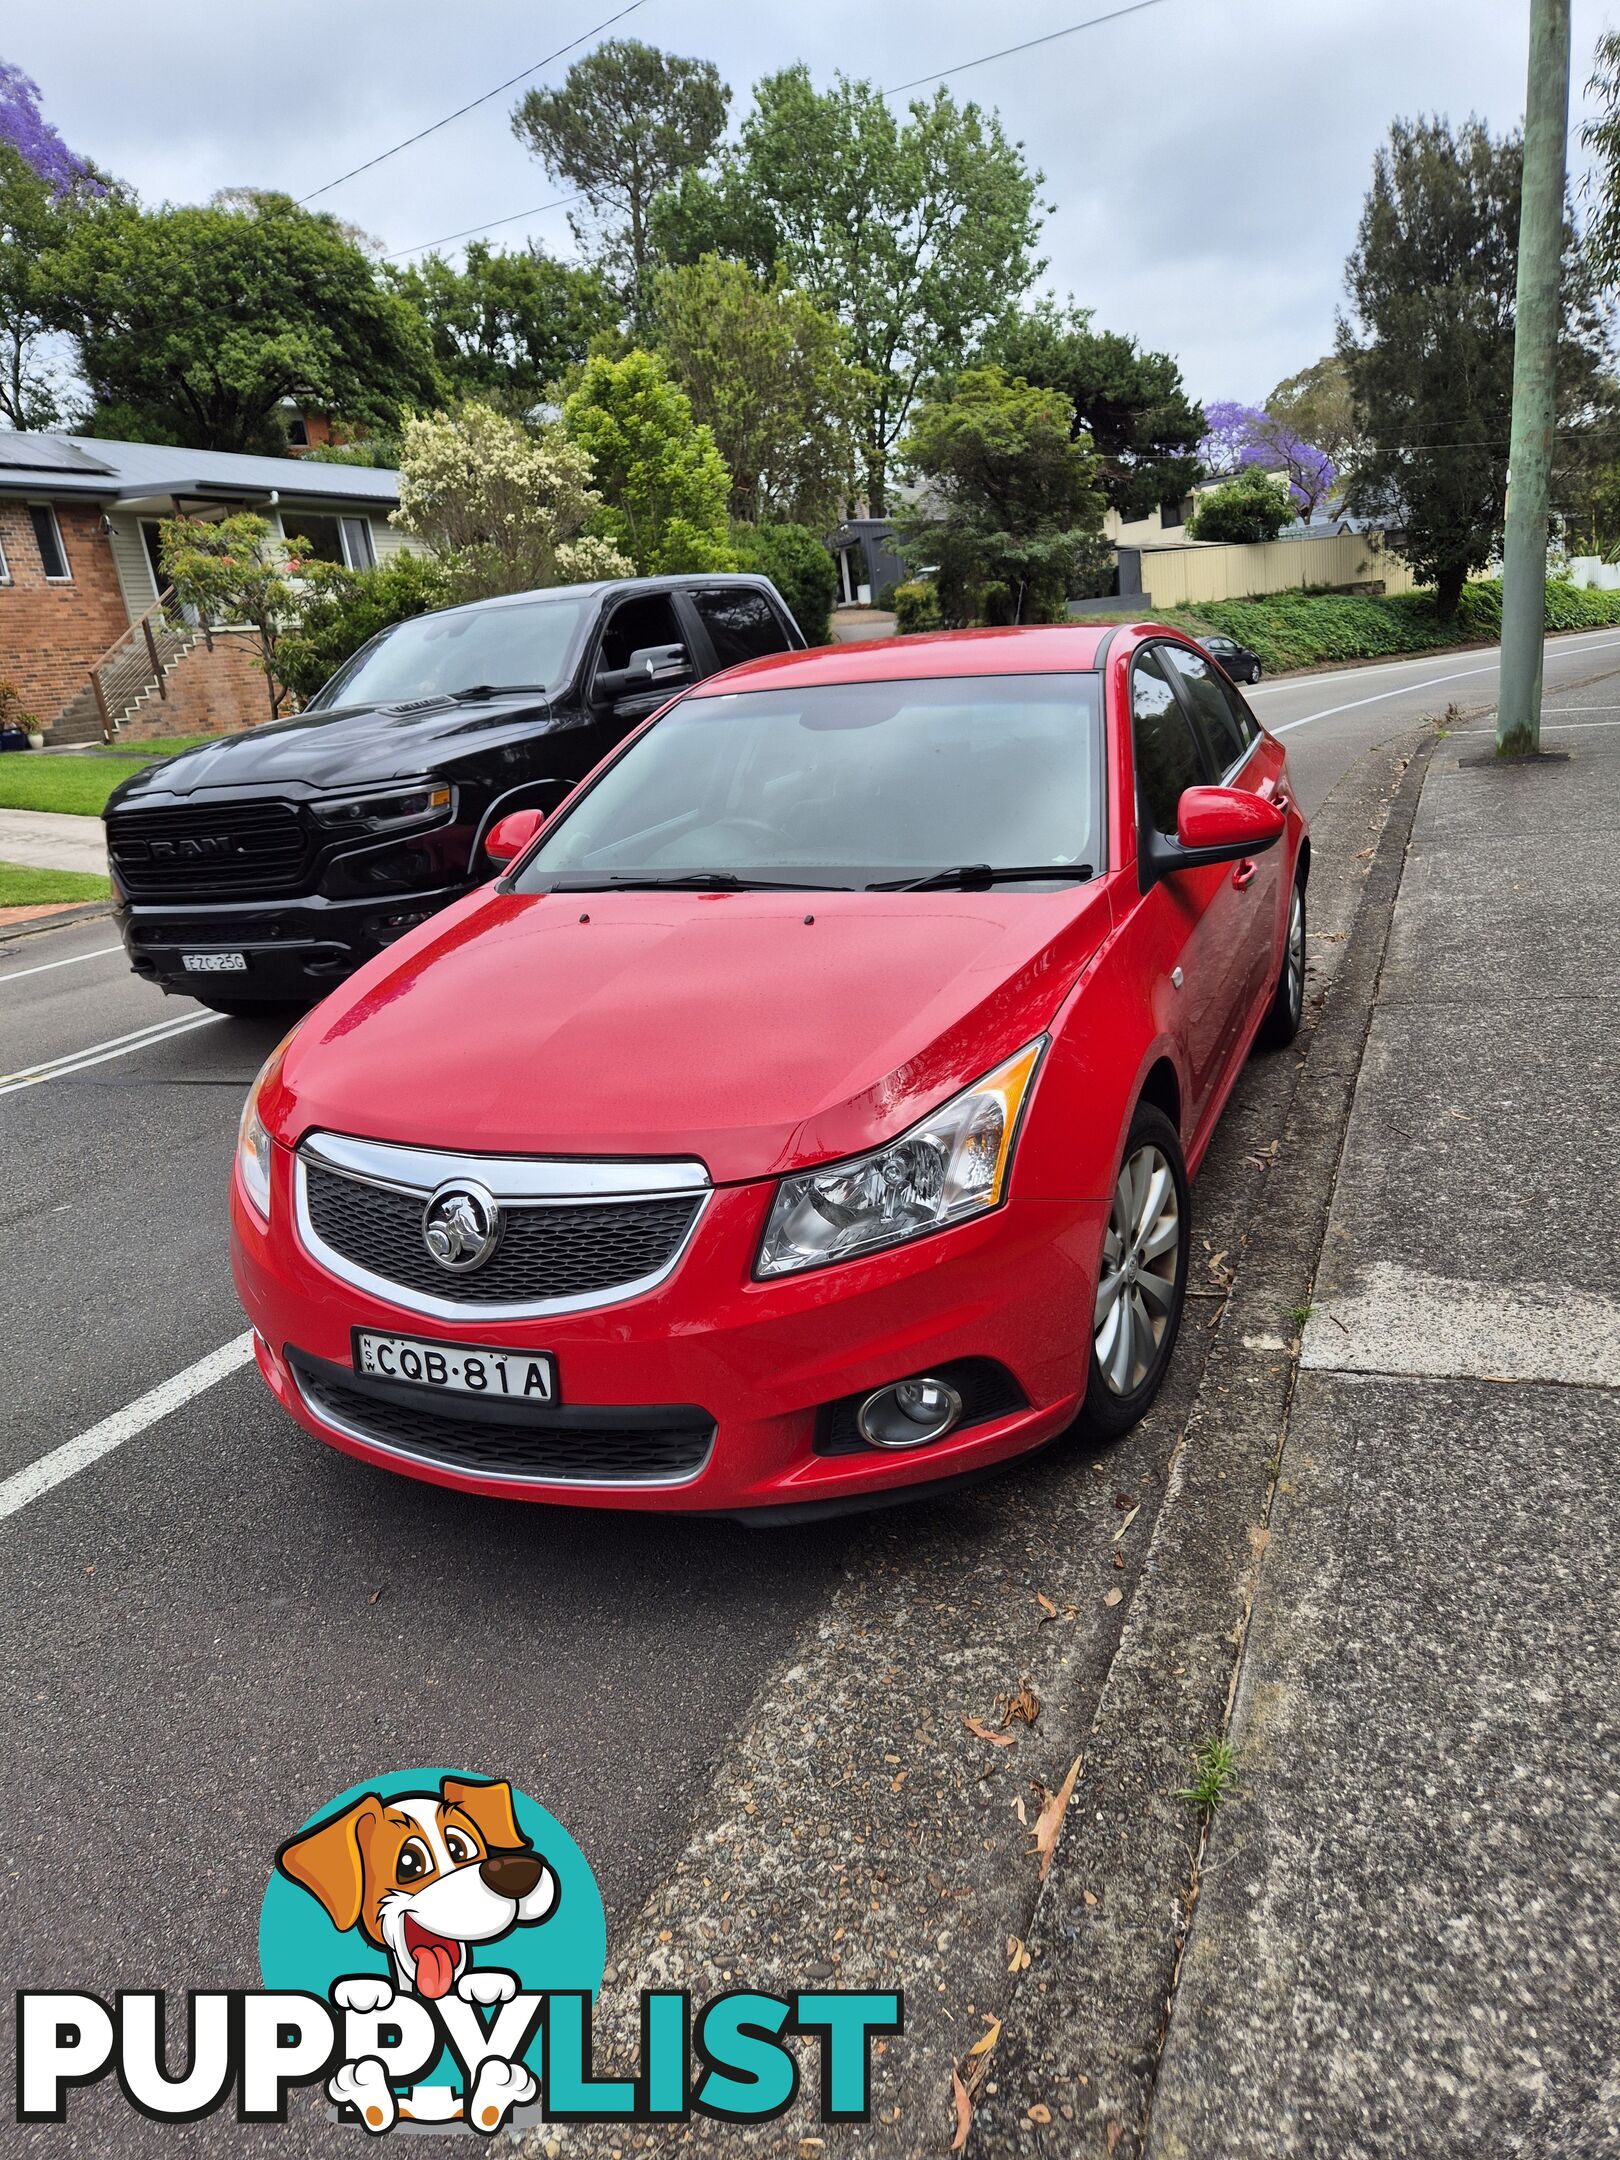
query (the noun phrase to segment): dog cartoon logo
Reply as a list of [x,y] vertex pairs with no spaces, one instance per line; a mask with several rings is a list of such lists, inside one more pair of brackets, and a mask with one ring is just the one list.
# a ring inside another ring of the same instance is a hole
[[276,1865],[318,1900],[341,1933],[354,1929],[389,1954],[394,1988],[436,2000],[446,1995],[468,1969],[472,1945],[496,1942],[516,1927],[545,1921],[557,1904],[558,1880],[546,1859],[534,1851],[516,1823],[511,1786],[506,1781],[478,1783],[446,1776],[436,1793],[404,1794],[387,1801],[369,1792],[336,1816],[302,1832],[279,1848]]
[[419,2031],[442,2032],[446,2045],[426,2063],[426,2081],[406,2084],[373,2052],[342,2062],[325,2082],[337,2110],[375,2134],[401,2122],[459,2124],[487,2133],[537,2097],[538,2039],[501,2024],[504,2005],[515,2020],[523,1999],[556,1987],[596,1994],[605,1960],[605,1915],[590,1867],[562,1825],[510,1783],[446,1770],[398,1773],[343,1793],[279,1848],[261,1922],[260,1953],[266,1984],[322,1994],[347,2017]]

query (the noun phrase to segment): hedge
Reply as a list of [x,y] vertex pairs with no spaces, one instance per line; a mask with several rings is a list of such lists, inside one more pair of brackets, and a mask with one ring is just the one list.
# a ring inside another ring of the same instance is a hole
[[[1219,630],[1254,652],[1268,671],[1283,671],[1327,663],[1419,653],[1474,641],[1495,643],[1501,635],[1501,581],[1483,581],[1465,586],[1453,621],[1439,619],[1431,592],[1411,592],[1387,597],[1293,591],[1259,598],[1151,611],[1155,616],[1198,634]],[[1620,625],[1620,592],[1604,592],[1548,581],[1546,621],[1549,632]]]

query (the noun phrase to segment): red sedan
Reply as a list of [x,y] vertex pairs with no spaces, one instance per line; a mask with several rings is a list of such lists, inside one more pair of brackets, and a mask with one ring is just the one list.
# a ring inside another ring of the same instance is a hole
[[548,821],[516,812],[490,838],[504,875],[400,940],[321,1004],[269,1060],[246,1105],[232,1188],[233,1261],[264,1376],[280,1402],[314,1435],[362,1460],[466,1491],[561,1503],[748,1513],[838,1507],[981,1473],[1079,1423],[1089,1439],[1119,1435],[1144,1413],[1162,1382],[1180,1322],[1190,1243],[1189,1183],[1250,1046],[1291,1040],[1302,1010],[1309,845],[1281,750],[1206,654],[1171,630],[1042,627],[911,638],[767,659],[697,685],[623,743]]

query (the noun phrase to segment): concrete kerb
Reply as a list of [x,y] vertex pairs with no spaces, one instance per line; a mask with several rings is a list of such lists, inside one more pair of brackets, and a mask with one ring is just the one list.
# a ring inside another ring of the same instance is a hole
[[1028,1935],[1033,1965],[1017,1984],[970,2134],[969,2152],[1133,2160],[1144,2145],[1156,2061],[1199,1880],[1200,1820],[1178,1791],[1189,1783],[1191,1747],[1225,1729],[1295,1378],[1295,1351],[1282,1316],[1307,1304],[1431,740],[1411,759],[1375,851],[1344,964],[1314,1032],[1289,1115],[1277,1176],[1287,1176],[1289,1204],[1261,1217],[1219,1325],[1121,1640],[1096,1715],[1081,1774]]
[[31,920],[8,924],[0,923],[0,948],[40,933],[71,927],[81,923],[108,918],[113,914],[113,904],[110,900],[65,906]]

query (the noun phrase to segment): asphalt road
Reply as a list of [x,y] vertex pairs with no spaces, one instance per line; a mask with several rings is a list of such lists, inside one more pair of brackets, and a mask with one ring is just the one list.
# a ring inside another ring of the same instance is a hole
[[[238,1368],[114,1445],[49,1485],[30,1467],[112,1418],[244,1331],[228,1273],[223,1196],[240,1097],[279,1027],[216,1019],[133,980],[105,921],[0,943],[0,1570],[6,1616],[3,1697],[12,1790],[1,1925],[10,1985],[169,1988],[256,1984],[256,1914],[275,1846],[346,1784],[386,1768],[442,1763],[512,1778],[558,1812],[592,1859],[614,1920],[628,1917],[679,1852],[714,1759],[762,1678],[827,1593],[862,1531],[849,1523],[778,1533],[472,1501],[373,1471],[318,1446],[284,1420],[250,1367]],[[1494,654],[1481,652],[1262,684],[1255,709],[1286,738],[1301,798],[1314,809],[1363,753],[1448,703],[1478,708],[1494,695]],[[111,2155],[237,2152],[246,2135],[224,2120],[160,2131],[98,2098],[96,2150]],[[1620,669],[1620,633],[1599,633],[1551,648],[1547,681],[1562,690]],[[278,2153],[354,2150],[306,2108],[271,2138]],[[6,2149],[60,2151],[60,2133],[11,2128]]]

